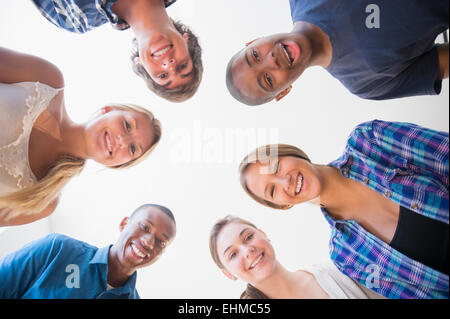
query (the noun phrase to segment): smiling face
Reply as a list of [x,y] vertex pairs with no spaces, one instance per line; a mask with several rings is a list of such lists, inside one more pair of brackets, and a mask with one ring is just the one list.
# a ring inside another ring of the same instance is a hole
[[174,221],[165,213],[158,208],[150,206],[142,208],[133,214],[132,217],[124,219],[121,224],[121,234],[117,242],[112,250],[112,256],[122,269],[126,269],[128,273],[132,273],[137,269],[154,263],[161,255],[174,238],[176,233],[176,229]]
[[189,51],[188,45],[189,37],[187,33],[181,34],[173,27],[161,32],[152,33],[150,37],[144,39],[137,38],[139,54],[139,58],[134,62],[141,64],[156,84],[170,90],[190,83],[193,79],[193,63]]
[[310,51],[306,41],[301,36],[290,33],[285,34],[277,34],[252,41],[242,50],[236,55],[231,67],[231,81],[242,96],[246,96],[249,100],[260,101],[255,104],[260,104],[275,98],[280,99],[289,92],[290,86],[303,72],[307,66],[307,62],[310,55]]
[[268,239],[264,233],[247,224],[232,222],[223,227],[218,234],[216,241],[217,252],[220,261],[225,268],[225,273],[236,277],[246,282],[254,284],[266,278],[272,274],[276,266],[275,253]]
[[112,167],[121,165],[138,158],[149,149],[155,139],[154,127],[150,119],[146,114],[132,110],[115,109],[110,107],[106,107],[102,109],[101,114],[93,119],[86,125],[85,135],[88,157],[106,166]]
[[249,165],[243,174],[248,190],[261,199],[268,201],[277,205],[287,207],[313,200],[320,196],[322,186],[320,175],[315,166],[310,162],[304,159],[293,156],[284,156],[261,162],[258,161]]

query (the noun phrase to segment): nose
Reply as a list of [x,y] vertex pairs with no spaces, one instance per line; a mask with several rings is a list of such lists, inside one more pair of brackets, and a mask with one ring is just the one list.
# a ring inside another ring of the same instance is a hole
[[153,234],[154,233],[147,233],[141,237],[141,244],[145,247],[147,247],[152,250],[154,249],[155,237]]
[[129,135],[119,134],[117,136],[117,143],[119,147],[126,146],[129,144],[129,141],[131,137]]
[[255,251],[255,248],[252,246],[247,246],[246,254],[246,258],[252,257]]
[[173,71],[173,69],[175,66],[175,60],[174,58],[170,58],[166,60],[165,60],[162,65],[163,68],[169,71]]
[[269,51],[271,52],[267,53],[265,57],[266,63],[267,66],[272,69],[278,69],[280,66],[277,59],[275,54],[274,51]]
[[281,186],[281,187],[287,191],[288,190],[289,190],[291,182],[291,176],[289,175],[284,175],[282,176],[277,176],[275,177],[276,181],[277,184]]

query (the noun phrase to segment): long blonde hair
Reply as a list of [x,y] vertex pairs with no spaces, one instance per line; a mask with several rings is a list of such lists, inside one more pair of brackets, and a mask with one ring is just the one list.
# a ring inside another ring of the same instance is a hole
[[[4,196],[0,196],[0,219],[9,220],[23,214],[27,215],[36,214],[42,211],[55,200],[71,178],[79,174],[83,169],[85,165],[85,159],[69,156],[62,156],[54,163],[49,167],[46,176],[33,185]],[[153,113],[142,107],[132,104],[122,104],[114,103],[107,105],[117,109],[129,111],[130,110],[146,114],[153,125],[155,138],[151,146],[138,158],[123,164],[111,168],[118,169],[130,167],[136,165],[144,160],[154,149],[160,141],[162,133],[162,128],[160,122],[154,117]]]
[[[291,206],[281,205],[275,204],[269,201],[263,199],[257,196],[248,188],[247,183],[245,177],[245,173],[249,166],[254,163],[264,160],[277,158],[285,156],[291,156],[298,157],[311,162],[308,156],[300,149],[294,146],[286,144],[270,144],[263,146],[259,147],[244,157],[239,166],[240,182],[241,185],[244,190],[249,196],[262,205],[277,209],[281,209],[285,210],[291,208]],[[277,152],[273,152],[274,149]]]

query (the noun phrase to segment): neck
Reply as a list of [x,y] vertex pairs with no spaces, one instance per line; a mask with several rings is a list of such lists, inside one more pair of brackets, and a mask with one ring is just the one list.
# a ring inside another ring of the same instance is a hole
[[112,11],[120,18],[126,21],[134,32],[137,38],[146,37],[153,31],[162,29],[172,24],[165,8],[164,0],[118,0],[112,7]]
[[327,68],[331,62],[332,56],[332,47],[328,35],[323,32],[320,28],[312,24],[302,21],[296,21],[294,25],[292,32],[301,36],[305,38],[307,44],[310,48],[311,52],[308,65],[311,66],[321,66]]
[[267,278],[260,282],[254,284],[252,283],[253,286],[262,292],[271,299],[288,299],[293,298],[296,294],[297,288],[299,284],[298,279],[298,273],[289,271],[286,269],[277,261],[274,272]]
[[358,191],[350,179],[343,176],[338,168],[322,165],[318,167],[321,178],[322,189],[319,197],[312,202],[315,204],[319,204],[325,207],[332,216],[339,219],[353,219],[355,216],[350,216],[348,207],[358,206],[353,203],[356,197],[355,195]]
[[124,285],[133,274],[135,271],[135,269],[128,269],[124,267],[120,264],[118,256],[119,252],[116,246],[114,245],[109,249],[108,260],[108,266],[107,281],[111,286],[115,287],[119,287]]
[[73,122],[68,118],[62,122],[61,127],[61,137],[60,142],[58,146],[58,152],[61,154],[65,154],[84,159],[88,158],[85,141],[84,134],[85,136],[85,129],[83,125],[77,124]]

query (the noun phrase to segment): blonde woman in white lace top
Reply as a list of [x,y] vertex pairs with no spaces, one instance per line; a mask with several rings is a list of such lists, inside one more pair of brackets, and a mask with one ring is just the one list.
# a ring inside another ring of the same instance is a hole
[[110,104],[101,108],[95,117],[82,124],[74,123],[69,117],[65,109],[63,76],[57,67],[49,62],[40,58],[6,49],[0,47],[0,226],[6,226],[26,224],[50,215],[56,207],[61,190],[71,178],[82,170],[86,159],[92,159],[108,167],[121,168],[137,164],[145,158],[159,142],[161,135],[161,127],[159,121],[153,117],[152,113],[141,107],[128,104]]

